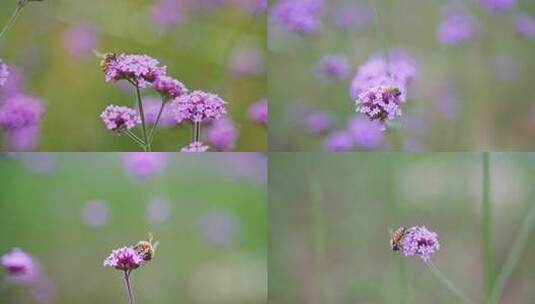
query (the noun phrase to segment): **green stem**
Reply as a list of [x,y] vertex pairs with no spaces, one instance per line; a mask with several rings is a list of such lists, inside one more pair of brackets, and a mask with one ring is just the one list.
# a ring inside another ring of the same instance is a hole
[[483,180],[482,191],[483,189],[482,206],[483,241],[484,265],[485,291],[486,303],[493,304],[497,303],[492,295],[495,274],[494,271],[494,261],[492,235],[492,210],[490,192],[490,167],[489,152],[485,152],[482,154],[483,170]]
[[12,26],[15,22],[17,18],[20,14],[25,6],[26,2],[19,2],[16,8],[8,21],[0,33],[0,41],[5,34]]
[[500,272],[497,277],[492,294],[492,298],[498,300],[500,299],[507,282],[512,274],[520,258],[523,251],[528,243],[530,234],[535,227],[535,203],[528,211],[520,227],[511,249]]
[[151,145],[157,128],[166,103],[166,99],[162,99],[162,103],[160,108],[155,122],[150,131],[149,136],[149,142]]
[[198,142],[200,141],[201,133],[201,122],[193,122],[192,129],[192,142]]
[[127,289],[129,304],[134,304],[135,302],[130,279],[131,270],[129,270],[124,272],[124,277],[125,285]]
[[451,291],[461,299],[464,303],[469,304],[473,304],[473,302],[459,289],[434,265],[431,261],[430,261],[426,263],[432,273],[436,276],[438,280],[442,283]]
[[329,290],[329,283],[327,279],[326,266],[326,257],[325,232],[325,216],[323,200],[323,194],[321,190],[321,186],[311,173],[309,175],[309,188],[312,192],[312,228],[314,243],[314,247],[316,258],[316,268],[318,272],[317,276],[319,283],[318,289],[319,295],[318,294],[319,303],[330,303],[330,298],[328,294]]
[[143,141],[145,142],[146,146],[146,151],[150,152],[151,150],[151,144],[148,140],[146,128],[146,124],[144,112],[142,99],[140,90],[139,85],[138,83],[134,83],[136,94],[139,109],[142,123],[142,127]]
[[129,130],[124,131],[124,133],[131,139],[138,144],[145,150],[146,145],[143,141],[142,139],[141,139]]

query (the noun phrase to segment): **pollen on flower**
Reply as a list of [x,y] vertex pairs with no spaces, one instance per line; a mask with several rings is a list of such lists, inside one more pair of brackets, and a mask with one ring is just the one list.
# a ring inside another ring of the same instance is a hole
[[425,262],[429,262],[432,254],[433,254],[440,249],[440,245],[438,239],[438,237],[436,233],[429,230],[424,226],[413,226],[415,227],[408,228],[400,242],[401,248],[401,253],[405,256],[418,256]]
[[107,128],[115,132],[122,132],[130,129],[141,123],[141,119],[135,110],[124,106],[109,105],[106,109],[102,112],[101,117]]
[[136,269],[142,265],[143,265],[144,261],[142,256],[136,252],[133,248],[129,247],[123,247],[112,251],[112,253],[103,261],[103,266],[107,267],[111,267],[120,270],[126,271]]
[[222,100],[219,96],[201,91],[194,91],[190,93],[179,97],[174,100],[171,105],[175,120],[179,123],[186,121],[190,121],[195,123],[199,123],[208,120],[215,120],[221,118],[221,116],[227,113],[225,106],[226,102]]
[[209,150],[209,147],[200,142],[193,142],[188,145],[180,150],[180,152],[188,152],[192,153],[199,152],[205,152]]

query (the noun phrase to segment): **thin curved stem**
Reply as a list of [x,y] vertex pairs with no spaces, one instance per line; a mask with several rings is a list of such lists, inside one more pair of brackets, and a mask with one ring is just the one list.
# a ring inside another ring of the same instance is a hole
[[124,273],[124,277],[125,285],[127,289],[129,304],[134,304],[135,302],[135,301],[131,284],[130,277],[131,271],[125,271]]
[[136,92],[136,96],[140,113],[142,124],[142,128],[143,140],[146,144],[146,150],[151,151],[151,144],[148,140],[146,128],[145,114],[144,113],[143,104],[140,90],[139,85],[138,83],[134,83],[135,90]]
[[19,2],[17,5],[17,6],[10,18],[0,33],[0,41],[5,34],[12,26],[15,22],[17,18],[20,14],[25,6],[26,3],[24,2]]
[[156,120],[149,133],[149,142],[151,145],[157,128],[166,103],[166,99],[162,99],[162,103],[157,116]]
[[146,144],[144,143],[142,139],[137,136],[132,132],[130,130],[126,130],[125,132],[124,130],[124,135],[125,133],[128,137],[141,146],[145,149]]
[[434,265],[432,261],[430,261],[425,264],[429,267],[430,270],[437,278],[442,283],[451,291],[461,299],[464,303],[469,304],[473,304],[473,302],[459,289]]
[[199,122],[193,122],[192,124],[192,128],[191,141],[194,142],[198,142],[200,141],[201,133],[201,123]]
[[494,264],[494,259],[492,235],[492,209],[490,193],[490,167],[489,152],[483,152],[482,157],[483,172],[482,187],[483,194],[482,197],[482,213],[483,217],[482,219],[483,243],[484,265],[485,291],[486,303],[493,304],[497,303],[493,297],[492,292],[495,281]]

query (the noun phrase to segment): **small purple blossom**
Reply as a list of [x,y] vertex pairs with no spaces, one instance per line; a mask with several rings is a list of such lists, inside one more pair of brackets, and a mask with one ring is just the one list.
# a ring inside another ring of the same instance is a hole
[[326,132],[332,128],[334,124],[334,120],[333,115],[329,113],[324,111],[318,111],[310,113],[306,118],[305,116],[304,125],[309,134],[321,134]]
[[[155,123],[162,104],[162,101],[158,98],[148,97],[143,100],[143,104],[146,123],[151,125]],[[166,104],[162,112],[158,126],[159,127],[171,127],[176,123],[171,111],[169,104]]]
[[272,8],[270,17],[273,22],[279,25],[289,32],[294,32],[307,34],[319,32],[321,26],[321,19],[324,12],[324,5],[323,0],[279,0]]
[[194,91],[186,95],[181,96],[173,100],[171,107],[174,114],[174,117],[177,123],[181,123],[187,120],[195,123],[199,123],[208,120],[217,120],[223,115],[227,113],[225,106],[226,102],[222,100],[219,96],[201,91]]
[[500,13],[512,10],[517,4],[517,0],[480,0],[480,4],[486,9],[493,14]]
[[356,147],[364,149],[373,149],[377,148],[383,144],[385,136],[383,131],[383,127],[380,123],[359,117],[355,117],[349,121],[347,129],[352,136]]
[[129,247],[123,247],[112,251],[112,253],[103,261],[103,266],[108,267],[112,267],[119,270],[127,271],[131,270],[136,269],[141,266],[144,262],[143,257],[136,252],[133,248]]
[[418,255],[426,263],[430,261],[432,254],[439,250],[440,246],[437,234],[429,230],[424,226],[416,226],[407,229],[404,236],[400,241],[401,249],[401,253],[405,256],[413,256]]
[[531,40],[535,40],[535,18],[532,17],[526,14],[519,14],[516,16],[515,23],[515,28],[517,33],[521,36],[527,39]]
[[117,55],[111,54],[107,54],[103,62],[102,66],[105,73],[105,78],[107,82],[116,81],[124,79],[131,81],[139,85],[139,87],[144,88],[148,87],[151,83],[157,80],[158,78],[166,75],[166,66],[161,66],[158,60],[146,55],[133,55],[123,54]]
[[6,132],[6,144],[10,151],[31,151],[35,149],[40,142],[41,134],[41,130],[40,126],[31,126],[33,127],[28,127],[10,131]]
[[164,99],[168,100],[176,98],[188,93],[188,91],[184,84],[177,80],[171,77],[167,76],[161,76],[153,82],[153,87]]
[[96,34],[94,30],[89,26],[85,24],[79,24],[72,27],[65,33],[64,40],[65,45],[70,55],[74,58],[79,59],[83,59],[88,57],[92,55],[92,51],[98,47],[98,39]]
[[366,115],[371,121],[379,121],[384,125],[385,121],[394,119],[402,114],[400,105],[405,102],[405,99],[403,91],[403,87],[394,83],[381,85],[369,88],[360,94],[355,102],[357,107],[356,111]]
[[110,211],[108,205],[104,201],[100,201],[96,200],[97,201],[90,201],[85,204],[82,209],[82,217],[85,223],[89,226],[94,228],[99,227],[105,226],[108,222],[110,217]]
[[345,131],[335,131],[328,136],[325,141],[324,146],[327,151],[334,152],[343,152],[350,151],[354,149],[354,143],[353,138],[349,132]]
[[165,153],[151,152],[131,152],[129,153],[122,153],[121,155],[124,168],[129,175],[135,178],[142,179],[153,177],[161,173],[167,166],[167,156]]
[[226,117],[215,121],[210,124],[207,129],[205,135],[206,142],[211,146],[218,150],[223,151],[230,151],[234,149],[236,142],[238,138],[238,131],[233,122],[230,118]]
[[37,126],[40,124],[42,117],[45,112],[45,108],[39,99],[35,97],[21,94],[17,94],[9,98],[0,105],[0,127],[9,131],[13,131]]
[[1,257],[1,264],[5,269],[8,275],[8,281],[13,284],[28,285],[34,283],[38,278],[39,274],[38,267],[31,256],[29,254],[18,248],[14,248],[9,252],[5,254]]
[[351,65],[348,59],[345,55],[339,54],[330,54],[324,56],[318,63],[316,67],[318,74],[328,79],[341,80],[347,79],[350,75],[351,71]]
[[108,129],[117,132],[122,132],[130,129],[141,123],[141,118],[134,109],[123,106],[109,105],[102,113],[100,116]]
[[248,116],[250,120],[256,123],[262,124],[266,125],[268,121],[268,102],[267,98],[263,98],[250,106],[249,105],[248,112]]
[[1,58],[0,61],[0,87],[4,86],[9,76],[9,71],[8,66],[4,63],[3,62]]
[[199,152],[206,152],[209,150],[209,146],[205,145],[201,142],[193,142],[191,143],[185,147],[184,147],[179,151],[182,152],[194,153]]
[[252,48],[244,48],[236,51],[231,55],[229,65],[233,73],[240,76],[255,76],[259,75],[263,73],[265,68],[265,61],[264,54],[260,50]]
[[476,30],[475,24],[473,19],[468,13],[457,11],[459,12],[449,12],[443,19],[441,23],[438,28],[437,33],[439,43],[446,45],[458,45],[462,43],[466,42],[470,40],[475,36]]

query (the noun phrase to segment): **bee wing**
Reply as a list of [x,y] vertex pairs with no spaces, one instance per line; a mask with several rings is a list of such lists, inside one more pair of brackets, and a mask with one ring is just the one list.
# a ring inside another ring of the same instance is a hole
[[153,246],[153,255],[154,255],[156,251],[159,244],[159,241],[156,241]]
[[148,242],[151,243],[152,243],[153,239],[153,236],[151,232],[149,232],[148,235]]
[[97,58],[104,59],[106,58],[106,54],[102,53],[101,54],[98,50],[94,49],[92,50],[94,54]]

